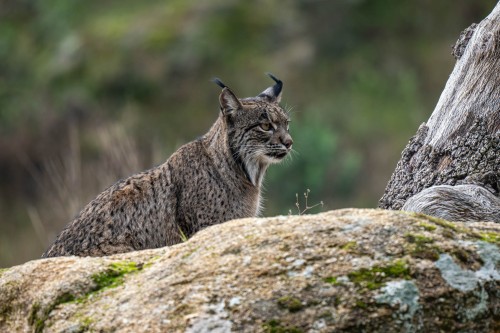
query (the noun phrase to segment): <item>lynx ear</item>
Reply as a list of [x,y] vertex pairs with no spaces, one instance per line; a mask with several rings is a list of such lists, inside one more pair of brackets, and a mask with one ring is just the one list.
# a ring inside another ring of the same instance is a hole
[[240,102],[233,92],[218,78],[215,78],[211,80],[218,85],[223,89],[219,97],[220,106],[222,111],[224,115],[228,115],[237,110],[243,107]]
[[222,91],[219,97],[220,105],[222,111],[224,115],[228,115],[232,113],[237,110],[242,108],[242,106],[239,100],[238,99],[230,89],[226,87]]
[[269,77],[275,81],[276,83],[275,85],[268,88],[258,95],[258,97],[262,97],[267,99],[271,102],[279,103],[281,99],[281,96],[283,84],[282,81],[277,78],[272,74],[270,73],[266,73]]

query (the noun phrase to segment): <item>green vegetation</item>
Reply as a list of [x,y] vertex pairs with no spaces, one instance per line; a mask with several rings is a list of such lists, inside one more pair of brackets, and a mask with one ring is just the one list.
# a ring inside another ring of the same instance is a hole
[[9,314],[12,310],[12,307],[8,304],[3,304],[5,305],[0,305],[0,323],[7,319],[7,318]]
[[355,306],[358,308],[365,309],[369,306],[366,303],[360,300],[357,300],[355,303]]
[[352,242],[348,242],[342,246],[341,245],[341,249],[342,249],[349,252],[350,251],[354,250],[357,246],[357,243],[354,241],[350,241]]
[[106,288],[113,288],[123,284],[125,275],[139,270],[138,265],[134,262],[116,262],[118,263],[113,263],[103,272],[92,275],[92,279],[96,285],[93,291],[96,292]]
[[418,245],[423,245],[429,243],[433,243],[434,241],[432,238],[424,236],[424,235],[408,233],[406,234],[405,235],[405,239],[406,238],[408,242],[417,244]]
[[45,325],[45,321],[47,317],[49,312],[39,315],[40,307],[39,303],[34,303],[31,309],[30,314],[28,318],[28,322],[34,329],[34,333],[38,333],[42,331]]
[[500,245],[500,234],[495,232],[479,232],[480,237],[481,235],[481,240],[482,240],[486,242],[493,243],[499,245]]
[[140,265],[133,262],[129,262],[121,262],[111,263],[105,271],[92,275],[91,278],[95,284],[89,291],[82,296],[69,298],[64,302],[59,303],[71,302],[82,303],[86,301],[89,297],[103,290],[117,287],[124,283],[124,279],[126,274],[133,273],[144,268],[146,265]]
[[335,285],[339,285],[342,284],[338,281],[337,277],[327,277],[322,280],[325,282],[331,284],[337,286]]
[[64,293],[57,297],[49,306],[42,308],[39,303],[34,303],[31,309],[28,319],[29,324],[32,326],[35,333],[41,333],[45,327],[45,323],[49,315],[55,307],[59,306],[58,305],[72,301],[75,299],[73,295],[69,293]]
[[[448,238],[452,238],[454,232],[462,233],[474,238],[487,242],[491,243],[500,244],[500,234],[496,232],[475,232],[464,226],[448,221],[439,218],[418,213],[410,213],[410,215],[420,218],[424,218],[435,224],[440,226],[444,228],[443,235]],[[436,229],[429,229],[428,223],[422,222],[418,224],[427,230],[432,231]]]
[[436,230],[436,226],[433,225],[425,222],[421,222],[417,225],[423,228],[427,231],[431,232],[435,230]]
[[280,298],[276,301],[281,308],[289,310],[291,312],[297,312],[303,309],[304,307],[303,303],[298,299],[294,297],[289,296],[285,296]]
[[459,229],[457,225],[455,223],[447,221],[446,220],[431,216],[426,216],[427,219],[440,226],[446,228],[450,229],[454,231],[459,231]]
[[282,325],[279,320],[274,319],[267,322],[263,325],[263,328],[266,333],[301,333],[304,331],[294,326],[287,326]]
[[[408,212],[406,213],[409,215],[420,219],[424,219],[429,221],[444,228],[450,229],[454,231],[459,231],[459,227],[454,223],[440,218],[420,213]],[[424,222],[419,222],[419,225],[422,226],[422,223],[428,224]]]
[[427,259],[434,261],[439,260],[439,254],[443,251],[438,247],[433,244],[435,239],[419,234],[408,233],[404,235],[409,244],[411,245],[406,248],[410,255],[416,258]]
[[[483,267],[484,263],[484,262],[479,254],[475,251],[462,248],[457,248],[452,250],[450,254],[463,264],[464,264],[467,269],[477,270],[478,269],[477,267]],[[475,268],[474,267],[474,265],[478,266]]]
[[[369,269],[365,268],[348,273],[349,280],[359,287],[371,290],[379,289],[386,281],[397,278],[404,279],[409,279],[411,278],[408,266],[405,260],[400,259],[383,266],[376,266]],[[338,281],[338,277],[327,277],[322,280],[325,282],[336,286],[342,284]]]
[[188,238],[180,227],[179,225],[178,228],[178,229],[180,236],[182,242],[186,242],[188,239]]
[[407,263],[403,260],[398,260],[383,266],[377,267],[373,267],[369,269],[364,268],[350,273],[348,274],[349,280],[359,287],[371,290],[379,289],[387,280],[399,278],[402,279],[411,279]]
[[78,333],[88,332],[90,329],[90,327],[94,321],[92,318],[88,317],[84,317],[79,319],[79,325],[78,329],[73,332]]
[[14,310],[12,305],[15,300],[18,296],[19,291],[21,287],[21,283],[17,280],[9,280],[1,287],[5,290],[5,294],[1,294],[0,311],[0,323],[6,319],[10,314]]
[[[78,297],[70,293],[64,293],[57,297],[49,306],[43,307],[38,303],[33,304],[28,320],[29,324],[34,327],[34,332],[38,333],[42,332],[45,326],[45,322],[52,311],[59,305],[73,302],[80,303],[84,302],[92,295],[103,290],[116,287],[123,284],[125,275],[135,272],[143,268],[142,266],[132,262],[125,261],[123,262],[117,262],[113,263],[103,272],[92,275],[91,278],[95,284],[91,290],[82,296]],[[90,325],[92,321],[89,317],[82,320],[82,330]]]
[[329,311],[325,311],[321,313],[320,313],[318,317],[320,319],[325,319],[327,320],[332,319],[333,316],[331,312]]

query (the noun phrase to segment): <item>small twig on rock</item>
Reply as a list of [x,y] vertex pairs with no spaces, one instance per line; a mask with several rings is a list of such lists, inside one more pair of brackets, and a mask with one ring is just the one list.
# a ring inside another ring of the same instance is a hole
[[[318,203],[312,206],[309,206],[308,203],[308,197],[310,193],[310,189],[307,189],[305,193],[303,194],[305,199],[305,208],[303,209],[301,209],[299,201],[299,197],[297,192],[296,195],[296,201],[295,205],[297,209],[298,215],[302,215],[308,211],[320,205],[323,207],[324,205],[323,201],[321,201]],[[292,215],[292,211],[290,209],[289,211],[289,215]]]

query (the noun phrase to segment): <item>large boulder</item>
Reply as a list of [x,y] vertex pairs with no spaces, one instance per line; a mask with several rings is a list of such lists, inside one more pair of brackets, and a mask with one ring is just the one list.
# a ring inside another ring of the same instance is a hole
[[314,215],[247,219],[232,221],[205,229],[186,242],[175,246],[98,258],[63,257],[32,261],[0,272],[0,332],[259,332],[500,332],[500,224],[490,223],[459,224],[425,216],[393,211],[345,209]]

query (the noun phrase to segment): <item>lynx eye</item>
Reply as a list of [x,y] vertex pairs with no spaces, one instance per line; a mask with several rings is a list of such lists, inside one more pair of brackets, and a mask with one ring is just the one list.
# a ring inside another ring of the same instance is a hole
[[261,123],[260,126],[262,130],[267,131],[271,130],[272,127],[270,123]]

